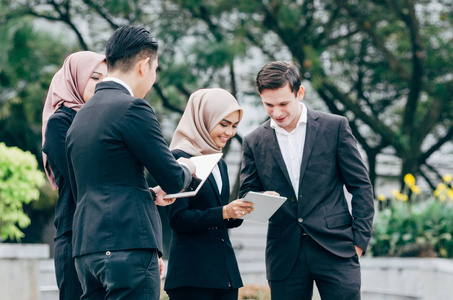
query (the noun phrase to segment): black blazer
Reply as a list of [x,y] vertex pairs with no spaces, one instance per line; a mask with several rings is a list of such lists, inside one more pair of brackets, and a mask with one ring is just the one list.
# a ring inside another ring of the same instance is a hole
[[[354,244],[366,251],[371,236],[374,207],[373,194],[366,167],[363,162],[346,118],[335,115],[319,112],[308,109],[307,129],[300,174],[299,195],[296,195],[290,181],[274,130],[270,126],[270,119],[246,137],[243,142],[243,164],[241,172],[240,196],[242,197],[249,191],[275,191],[288,198],[282,206],[269,220],[266,253],[267,279],[272,280],[282,280],[287,277],[297,258],[302,229],[328,251],[342,257],[351,257],[356,254]],[[343,185],[352,195],[352,217],[349,212],[347,203],[344,196]]]
[[77,256],[110,250],[147,249],[155,248],[162,251],[162,238],[161,221],[144,175],[145,166],[158,184],[168,193],[180,192],[191,179],[189,169],[181,167],[170,152],[162,135],[155,113],[148,103],[143,99],[131,97],[125,87],[112,81],[97,83],[95,94],[78,112],[68,132],[66,143],[72,189],[77,203],[73,225],[73,255]]
[[[230,281],[232,289],[242,287],[242,282],[233,248],[228,235],[228,228],[238,227],[244,221],[239,219],[227,221],[223,219],[222,207],[229,203],[229,183],[226,163],[222,160],[218,163],[222,179],[222,192],[220,196],[213,174],[211,174],[196,196],[178,199],[171,205],[167,207],[167,213],[169,217],[169,223],[173,231],[168,264],[167,276],[165,282],[165,291],[185,286],[193,287],[226,289],[230,287]],[[180,150],[173,150],[174,157],[191,157],[186,153]]]
[[55,238],[72,231],[73,217],[76,205],[71,190],[69,175],[66,159],[66,151],[65,142],[67,132],[77,112],[67,107],[62,106],[49,118],[45,135],[46,139],[42,150],[47,156],[48,162],[54,174],[56,183],[58,187],[58,200],[56,204],[54,223],[56,230]]

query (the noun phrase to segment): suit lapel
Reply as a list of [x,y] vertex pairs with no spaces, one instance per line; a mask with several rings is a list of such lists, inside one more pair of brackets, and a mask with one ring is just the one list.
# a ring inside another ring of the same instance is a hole
[[[222,205],[223,205],[221,199],[221,195],[220,195],[218,186],[213,174],[211,173],[207,180],[211,185],[212,188],[216,196],[216,198],[219,204]],[[222,166],[224,165],[221,163],[218,164],[222,180],[222,196],[225,192],[225,183],[224,177],[226,176],[228,180],[228,177],[226,173],[226,166]],[[229,186],[226,186],[226,188],[230,189],[229,188]],[[229,192],[228,190],[227,194]]]
[[229,200],[230,188],[227,167],[226,163],[222,160],[221,160],[219,164],[219,167],[222,180],[222,192],[220,196],[221,200],[221,205],[227,204]]
[[266,146],[268,147],[272,154],[274,158],[284,175],[290,186],[292,186],[288,171],[287,170],[286,165],[283,158],[275,133],[274,128],[273,130],[270,126],[270,121],[268,121],[266,125],[266,130],[263,136],[263,140],[267,141],[266,142]]
[[307,124],[305,142],[303,152],[303,156],[302,160],[299,181],[299,191],[300,189],[300,185],[302,182],[305,171],[309,160],[311,155],[312,149],[314,145],[320,124],[317,120],[319,118],[317,114],[313,111],[307,108]]

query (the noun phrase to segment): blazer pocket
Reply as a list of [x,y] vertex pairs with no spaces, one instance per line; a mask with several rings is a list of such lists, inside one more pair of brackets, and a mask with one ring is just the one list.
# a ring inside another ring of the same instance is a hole
[[269,225],[267,234],[267,238],[278,238],[280,236],[281,232],[280,227],[278,226],[273,225]]
[[352,222],[352,218],[348,211],[347,213],[343,213],[331,216],[325,218],[327,226],[329,229],[345,226],[351,226]]

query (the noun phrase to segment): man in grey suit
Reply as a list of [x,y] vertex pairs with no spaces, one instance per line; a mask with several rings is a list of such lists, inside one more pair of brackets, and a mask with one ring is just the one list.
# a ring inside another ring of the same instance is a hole
[[[309,109],[301,101],[304,95],[304,89],[301,85],[301,74],[297,67],[290,62],[276,61],[264,66],[257,75],[256,83],[261,99],[270,119],[243,139],[243,162],[241,172],[240,197],[244,197],[249,191],[271,191],[288,199],[269,221],[266,252],[266,269],[272,298],[290,300],[311,299],[315,281],[322,298],[327,300],[360,299],[360,271],[359,258],[366,249],[371,237],[374,208],[373,194],[367,170],[361,158],[346,118]],[[350,213],[343,189],[344,185],[352,195]]]
[[[163,199],[164,192],[176,193],[189,186],[195,168],[187,159],[184,165],[179,164],[171,153],[162,135],[155,112],[144,98],[156,80],[156,70],[158,65],[157,42],[142,26],[124,26],[115,31],[106,46],[108,77],[96,86],[95,94],[78,112],[68,132],[66,142],[69,174],[76,205],[74,217],[72,246],[76,269],[83,291],[82,299],[137,299],[158,300],[160,293],[160,281],[158,257],[162,255],[162,236],[161,221],[155,205],[171,204]],[[160,187],[151,194],[144,175],[145,166]]]

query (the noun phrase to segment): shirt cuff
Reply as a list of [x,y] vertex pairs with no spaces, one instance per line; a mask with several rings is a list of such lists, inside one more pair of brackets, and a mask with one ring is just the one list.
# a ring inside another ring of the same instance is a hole
[[192,180],[192,175],[188,166],[184,163],[178,162],[181,166],[183,169],[185,175],[184,186],[183,190],[187,189],[189,186]]

